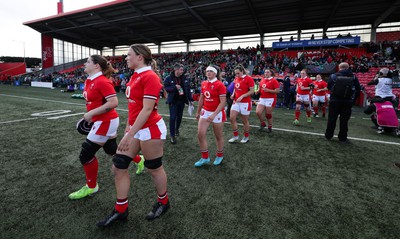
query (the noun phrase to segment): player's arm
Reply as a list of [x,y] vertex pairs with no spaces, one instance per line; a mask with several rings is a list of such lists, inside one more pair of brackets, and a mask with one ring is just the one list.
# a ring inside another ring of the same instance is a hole
[[85,114],[84,117],[86,121],[91,122],[93,116],[103,114],[108,112],[114,109],[118,106],[118,100],[117,96],[114,96],[106,98],[106,103],[101,106],[90,111]]
[[203,106],[204,98],[203,94],[200,94],[200,96],[198,102],[198,107],[196,113],[196,119],[199,119],[201,110]]

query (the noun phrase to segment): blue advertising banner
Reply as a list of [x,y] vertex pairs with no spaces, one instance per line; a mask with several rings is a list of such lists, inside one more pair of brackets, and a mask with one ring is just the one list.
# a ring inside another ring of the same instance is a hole
[[360,44],[360,37],[358,36],[356,37],[346,37],[330,39],[305,40],[296,41],[274,42],[273,43],[272,48],[292,48],[313,47],[328,46],[349,45],[356,45]]

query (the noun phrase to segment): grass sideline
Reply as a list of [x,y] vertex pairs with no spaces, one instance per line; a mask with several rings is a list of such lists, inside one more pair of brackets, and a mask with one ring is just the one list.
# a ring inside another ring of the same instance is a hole
[[[392,166],[394,161],[400,161],[399,151],[400,138],[390,135],[378,135],[371,127],[371,123],[359,108],[355,108],[349,127],[349,136],[353,138],[352,143],[348,145],[338,144],[337,139],[330,142],[319,136],[325,131],[326,119],[314,118],[311,124],[305,123],[304,111],[301,116],[301,126],[297,127],[292,125],[294,111],[279,109],[274,110],[274,132],[270,134],[258,132],[256,126],[251,129],[251,141],[245,145],[226,143],[231,136],[230,124],[225,125],[225,159],[220,167],[211,166],[197,169],[192,165],[200,156],[196,135],[197,131],[196,122],[186,114],[177,145],[165,144],[164,164],[168,175],[171,210],[159,220],[147,222],[144,218],[155,199],[155,191],[148,173],[136,177],[132,168],[132,185],[129,197],[130,201],[129,222],[104,230],[96,228],[95,223],[111,211],[114,203],[115,191],[111,171],[112,159],[99,150],[99,179],[100,191],[95,196],[77,201],[70,201],[67,195],[84,185],[84,174],[78,159],[81,143],[85,139],[74,130],[75,124],[85,110],[84,100],[71,98],[70,94],[48,89],[0,85],[1,114],[0,119],[1,150],[0,187],[2,194],[0,224],[0,238],[228,238],[398,238],[398,229],[400,225],[400,189],[398,182],[400,170]],[[125,126],[127,114],[126,99],[120,94],[119,112],[121,120],[120,130]],[[48,116],[31,116],[35,113],[46,112],[69,109],[69,113],[51,116],[75,115],[53,119]],[[168,109],[162,98],[158,108],[168,125]],[[211,156],[215,154],[215,143],[210,131],[209,138]],[[259,126],[256,117],[253,112],[250,121],[252,125]],[[366,142],[356,139],[368,139],[376,142]]]

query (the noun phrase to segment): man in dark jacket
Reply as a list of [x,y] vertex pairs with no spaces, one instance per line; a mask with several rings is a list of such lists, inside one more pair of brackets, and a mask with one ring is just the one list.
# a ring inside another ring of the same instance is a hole
[[348,143],[347,135],[348,129],[348,122],[350,118],[354,99],[359,92],[361,88],[359,82],[357,78],[352,72],[349,68],[349,64],[345,62],[339,63],[339,71],[336,73],[331,75],[328,80],[328,88],[331,93],[329,104],[329,113],[326,131],[325,136],[328,140],[332,139],[336,125],[337,118],[340,114],[340,128],[338,136],[339,142],[344,143]]
[[192,104],[193,100],[192,95],[190,91],[190,83],[188,79],[184,76],[184,72],[183,65],[178,63],[174,65],[174,70],[169,76],[165,78],[164,83],[164,87],[168,94],[166,103],[169,105],[170,117],[169,130],[170,128],[170,141],[173,145],[177,143],[176,136],[179,136],[179,130],[183,115],[185,104]]

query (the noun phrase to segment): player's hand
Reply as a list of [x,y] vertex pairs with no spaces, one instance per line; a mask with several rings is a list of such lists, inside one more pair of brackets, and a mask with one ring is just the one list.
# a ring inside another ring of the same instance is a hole
[[216,115],[212,114],[207,118],[207,122],[211,122],[209,123],[213,122],[213,121],[215,117],[215,116]]
[[93,114],[92,116],[91,111],[90,111],[86,113],[85,113],[83,117],[87,122],[91,123],[92,121]]
[[124,152],[129,150],[130,146],[131,145],[133,141],[133,137],[128,134],[126,134],[122,139],[119,144],[118,147],[118,151]]

